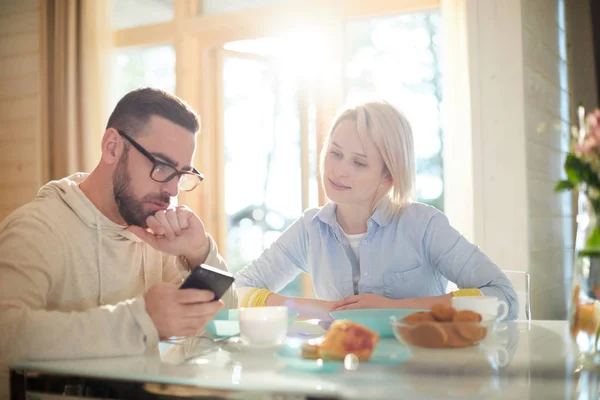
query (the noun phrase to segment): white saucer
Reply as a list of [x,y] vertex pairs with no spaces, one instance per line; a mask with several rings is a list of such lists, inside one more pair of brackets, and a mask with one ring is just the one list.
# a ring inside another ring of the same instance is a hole
[[285,345],[284,343],[276,344],[255,344],[246,342],[241,337],[235,337],[228,340],[222,347],[227,350],[232,347],[234,348],[254,350],[277,349]]

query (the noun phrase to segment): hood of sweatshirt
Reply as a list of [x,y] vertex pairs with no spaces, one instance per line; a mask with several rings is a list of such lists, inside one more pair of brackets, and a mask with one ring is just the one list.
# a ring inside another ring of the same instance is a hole
[[[110,251],[111,242],[118,241],[130,241],[138,243],[143,242],[139,237],[128,231],[125,226],[116,223],[112,221],[99,210],[95,206],[79,187],[79,184],[86,179],[89,174],[85,173],[77,173],[59,180],[49,182],[40,189],[37,195],[36,199],[55,200],[64,202],[83,223],[90,228],[96,230],[97,240],[97,268],[99,280],[99,304],[105,304],[103,298],[103,277],[104,261],[105,257]],[[147,264],[144,260],[148,260],[148,245],[141,245],[144,280],[144,286],[146,286],[146,277],[148,273],[147,268]],[[148,286],[144,288],[148,291]]]
[[112,221],[98,210],[95,206],[79,187],[79,184],[86,179],[89,174],[85,173],[77,173],[59,180],[49,182],[40,189],[37,195],[37,198],[47,199],[51,198],[60,199],[71,209],[86,226],[97,230],[107,237],[113,240],[131,240],[137,242],[142,241],[136,235],[127,231],[126,226],[120,225]]

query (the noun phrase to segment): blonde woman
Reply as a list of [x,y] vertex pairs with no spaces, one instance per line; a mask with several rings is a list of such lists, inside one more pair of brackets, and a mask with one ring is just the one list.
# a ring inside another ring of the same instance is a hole
[[[450,225],[446,216],[433,207],[413,201],[415,182],[415,156],[411,126],[402,113],[386,102],[370,102],[343,111],[335,120],[321,152],[321,183],[330,202],[320,208],[308,210],[293,224],[260,256],[236,275],[240,306],[286,305],[308,316],[319,316],[332,310],[363,308],[427,308],[436,303],[451,303],[452,295],[491,295],[507,302],[510,309],[509,318],[517,315],[517,297],[508,279],[491,260]],[[289,298],[276,294],[301,272],[311,274],[315,299]],[[457,293],[445,294],[448,281],[455,282],[460,289]]]

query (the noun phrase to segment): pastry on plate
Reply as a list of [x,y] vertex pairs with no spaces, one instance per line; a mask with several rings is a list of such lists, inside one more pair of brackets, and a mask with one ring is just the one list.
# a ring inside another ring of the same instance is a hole
[[302,358],[314,360],[321,358],[319,344],[314,342],[315,341],[310,341],[308,342],[303,344],[301,351]]
[[337,320],[332,323],[319,347],[319,352],[322,359],[329,360],[343,360],[349,354],[353,354],[361,361],[368,361],[370,358],[379,339],[378,333],[359,324],[346,320]]

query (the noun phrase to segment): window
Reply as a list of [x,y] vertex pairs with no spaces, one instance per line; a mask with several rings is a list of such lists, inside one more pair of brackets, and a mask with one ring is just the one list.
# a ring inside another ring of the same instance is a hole
[[440,119],[440,109],[442,102],[439,37],[440,16],[438,12],[406,14],[390,17],[365,19],[348,23],[346,27],[345,42],[345,93],[346,101],[350,103],[374,97],[386,100],[394,105],[405,114],[411,123],[413,130],[417,160],[417,196],[419,200],[443,210],[443,190],[442,129]]
[[[285,51],[289,38],[282,37],[243,41],[225,44],[223,54],[223,72],[225,172],[225,210],[228,220],[226,259],[231,270],[237,271],[256,258],[297,219],[308,204],[302,205],[303,191],[301,169],[302,158],[301,139],[301,127],[303,123],[314,127],[314,120],[309,120],[308,105],[300,99],[301,81],[293,64],[286,62]],[[299,295],[301,281],[297,279],[289,284],[283,293]],[[317,194],[313,182],[312,203],[317,204]],[[310,169],[316,170],[316,156],[310,164]],[[302,114],[301,106],[308,112]],[[307,129],[303,135],[310,135]],[[301,114],[306,120],[301,122]],[[304,151],[310,151],[311,145]],[[303,190],[310,190],[308,186]]]
[[118,49],[114,51],[113,58],[113,74],[111,84],[111,89],[110,108],[112,110],[120,98],[130,91],[137,88],[149,86],[161,89],[173,93],[175,92],[175,52],[173,46],[162,46],[158,47],[125,49]]
[[[207,231],[213,234],[231,270],[236,271],[261,254],[305,209],[319,205],[318,152],[336,109],[347,103],[375,97],[386,99],[404,112],[412,123],[416,143],[418,199],[443,209],[444,193],[440,112],[443,106],[440,61],[440,19],[435,0],[422,0],[427,11],[405,13],[404,7],[415,2],[367,2],[324,0],[317,6],[290,0],[192,0],[186,15],[173,12],[173,0],[114,0],[113,22],[120,45],[125,46],[115,50],[111,100],[113,104],[128,91],[141,86],[152,86],[175,92],[176,50],[179,71],[184,71],[179,94],[197,109],[203,121],[199,165],[208,177],[191,205],[203,220]],[[304,276],[290,283],[283,293],[290,295],[308,295]],[[291,17],[281,6],[291,2],[300,13]],[[258,6],[264,10],[264,18],[258,23],[253,23]],[[333,12],[322,19],[323,8]],[[229,18],[228,13],[235,13],[237,19]]]

